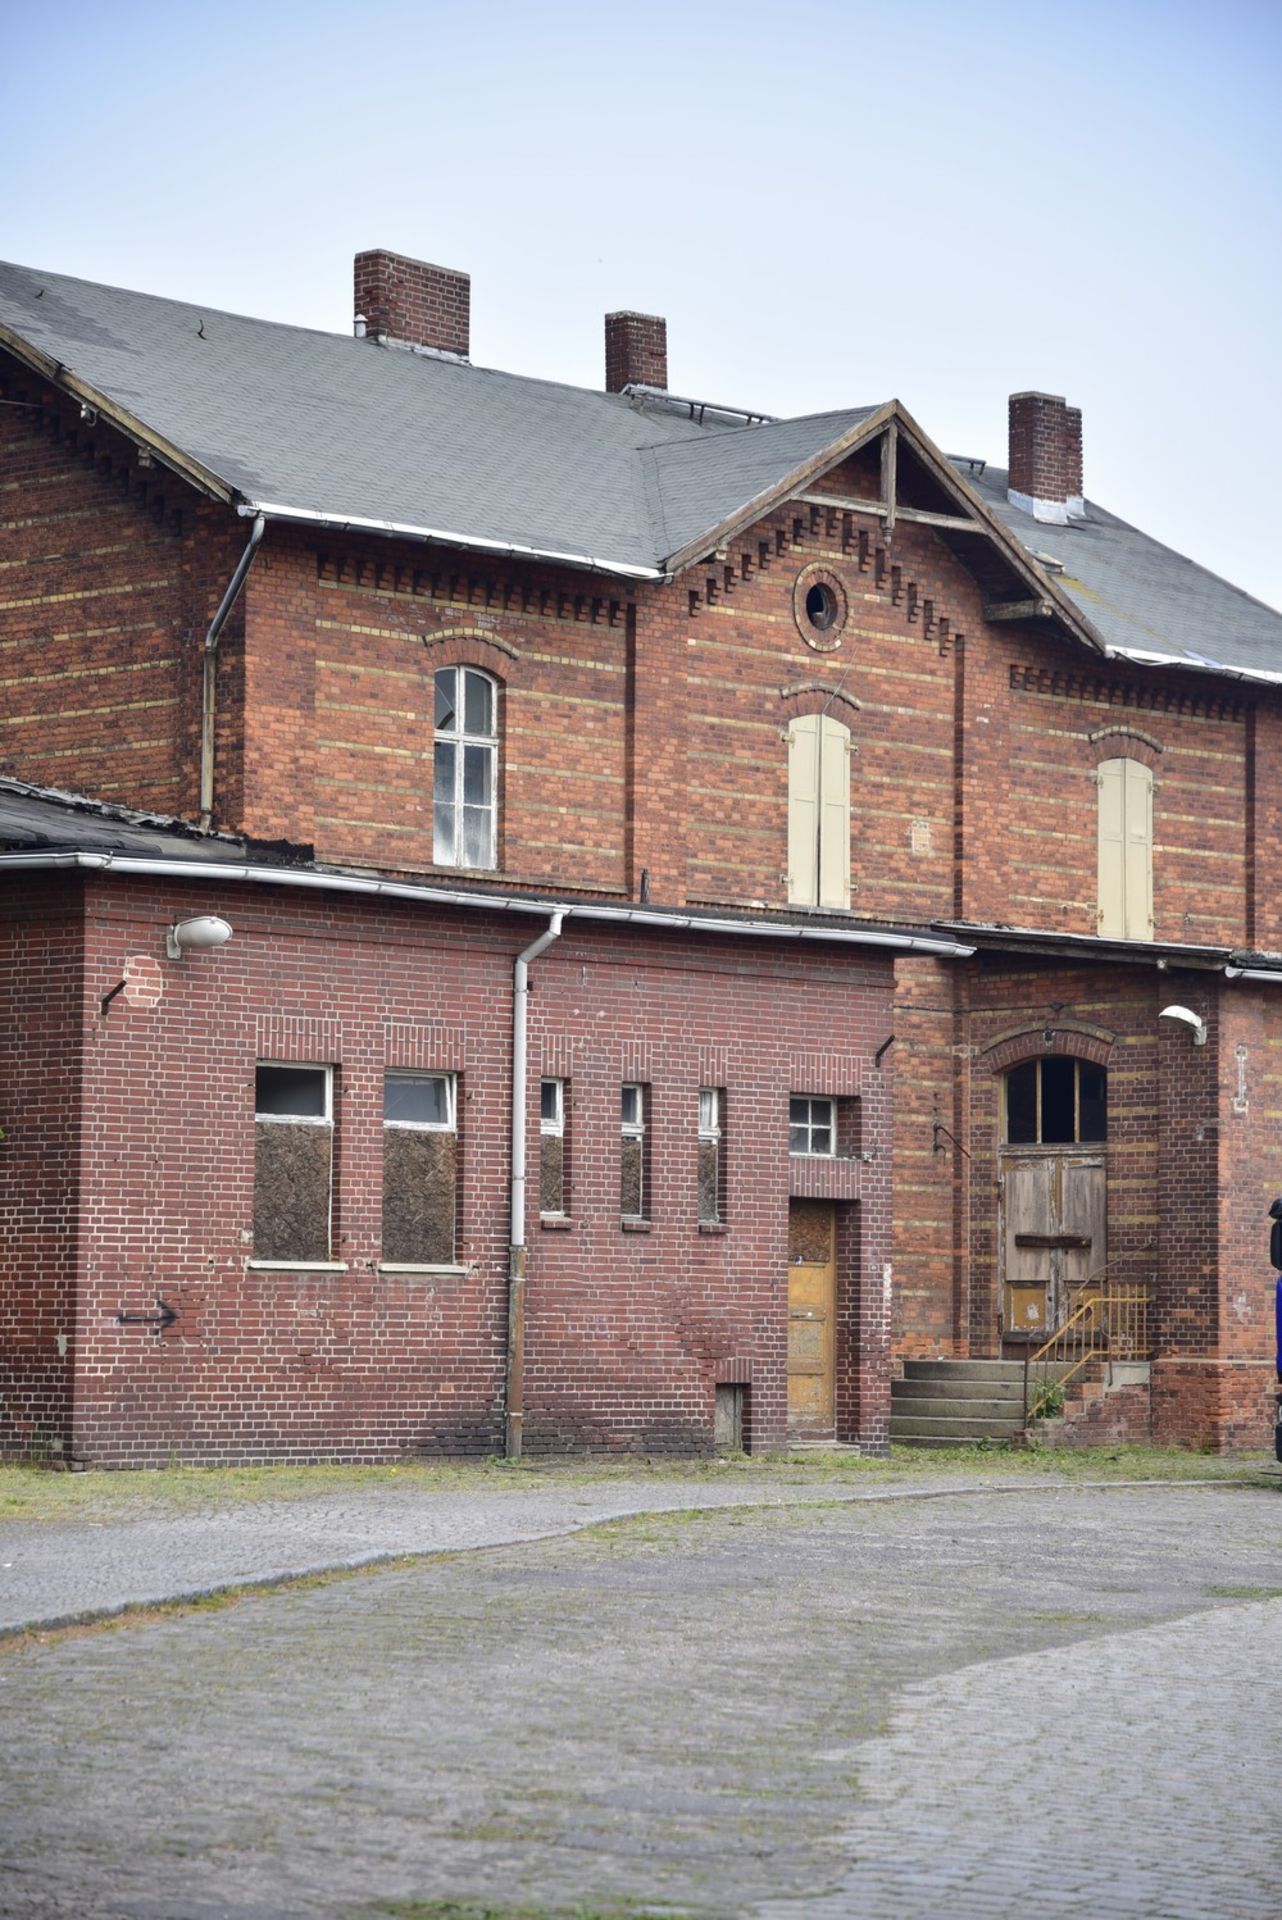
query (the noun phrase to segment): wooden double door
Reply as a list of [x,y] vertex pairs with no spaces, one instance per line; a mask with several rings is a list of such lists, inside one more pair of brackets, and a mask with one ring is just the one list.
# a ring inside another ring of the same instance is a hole
[[1106,1228],[1106,1164],[1102,1151],[1079,1148],[1050,1149],[1042,1147],[1004,1152],[1000,1163],[1003,1335],[1037,1341],[1048,1337],[1068,1315],[1070,1296],[1104,1268],[1107,1261]]
[[790,1438],[797,1440],[830,1440],[835,1437],[836,1287],[837,1259],[836,1207],[830,1202],[792,1199],[789,1208],[788,1281],[788,1426]]

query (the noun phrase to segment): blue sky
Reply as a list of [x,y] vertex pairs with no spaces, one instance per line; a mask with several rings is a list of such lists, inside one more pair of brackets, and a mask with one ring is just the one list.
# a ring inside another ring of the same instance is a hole
[[351,325],[351,254],[380,245],[471,271],[475,360],[585,385],[602,382],[602,313],[625,306],[666,315],[673,389],[781,413],[900,398],[945,449],[1004,461],[1006,395],[1027,386],[1063,393],[1084,411],[1087,494],[1257,595],[1282,608],[1274,451],[1282,439],[1278,317],[1282,309],[1282,0],[1115,0],[1115,5],[869,4],[585,6],[310,4],[52,4],[10,13],[0,91],[0,257],[330,330]]

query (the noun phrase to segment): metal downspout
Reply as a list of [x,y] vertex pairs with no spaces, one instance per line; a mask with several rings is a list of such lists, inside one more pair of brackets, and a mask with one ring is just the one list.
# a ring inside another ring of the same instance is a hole
[[217,651],[221,631],[242,588],[264,534],[266,517],[260,512],[254,520],[247,545],[228,584],[204,640],[199,787],[200,830],[207,833],[212,829],[214,789],[215,712]]
[[522,1450],[525,1326],[526,1241],[526,1117],[528,1074],[527,1045],[528,1023],[528,973],[530,963],[560,936],[565,911],[553,911],[548,928],[519,954],[514,964],[509,1279],[507,1369],[505,1404],[505,1452],[508,1458],[520,1459]]

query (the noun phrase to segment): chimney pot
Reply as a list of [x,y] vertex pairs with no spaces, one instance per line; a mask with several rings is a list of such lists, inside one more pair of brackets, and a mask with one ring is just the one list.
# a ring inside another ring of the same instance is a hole
[[362,319],[367,335],[384,343],[420,347],[466,359],[469,353],[470,311],[470,277],[463,273],[376,248],[355,255],[354,286],[358,338]]
[[1012,503],[1039,521],[1061,524],[1084,517],[1081,409],[1068,407],[1064,397],[1033,391],[1012,394],[1009,399],[1008,496]]
[[643,385],[666,390],[668,382],[666,320],[662,317],[627,311],[621,311],[605,315],[606,392],[616,393],[631,385]]

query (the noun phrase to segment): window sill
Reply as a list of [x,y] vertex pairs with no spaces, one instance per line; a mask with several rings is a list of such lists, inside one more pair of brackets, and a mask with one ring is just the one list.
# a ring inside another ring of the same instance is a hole
[[653,1222],[648,1219],[636,1217],[624,1217],[621,1221],[621,1231],[628,1233],[634,1233],[649,1234],[653,1229]]
[[700,1234],[713,1236],[724,1235],[728,1232],[728,1224],[723,1221],[699,1221],[696,1228]]
[[300,1259],[284,1260],[251,1259],[246,1263],[250,1270],[294,1272],[343,1273],[348,1272],[348,1263]]
[[403,1263],[379,1262],[376,1269],[379,1273],[432,1275],[458,1277],[465,1277],[474,1271],[474,1267],[470,1265],[435,1263]]
[[541,1214],[539,1223],[541,1231],[554,1231],[567,1232],[573,1230],[574,1222],[569,1216],[562,1214]]

